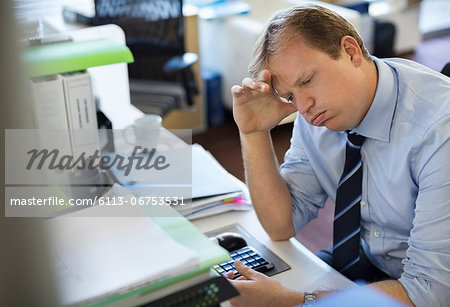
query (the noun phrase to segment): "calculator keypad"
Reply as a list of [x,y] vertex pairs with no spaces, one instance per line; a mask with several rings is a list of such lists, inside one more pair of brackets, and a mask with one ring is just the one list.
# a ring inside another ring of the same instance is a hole
[[263,273],[275,267],[271,263],[261,256],[258,253],[254,248],[247,246],[238,250],[229,253],[232,259],[233,260],[226,261],[212,267],[217,273],[221,274],[232,271],[235,275],[234,274],[234,278],[241,276],[235,268],[234,265],[234,261],[237,260],[241,261],[243,264],[255,270]]

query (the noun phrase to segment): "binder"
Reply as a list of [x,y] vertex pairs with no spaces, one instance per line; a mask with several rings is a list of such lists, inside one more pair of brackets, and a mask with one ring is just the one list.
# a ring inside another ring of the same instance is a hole
[[[44,77],[30,79],[30,88],[33,98],[34,104],[33,102],[34,117],[37,128],[48,130],[63,130],[68,131],[69,127],[63,86],[62,75],[53,75]],[[66,139],[60,139],[58,142],[58,149],[65,154],[71,154],[71,147],[70,138]]]
[[54,75],[40,78],[34,78],[30,80],[30,84],[34,101],[34,112],[36,123],[40,129],[68,129],[68,124],[66,112],[65,99],[61,75]]
[[57,144],[59,150],[65,153],[72,153],[73,156],[78,156],[84,152],[89,155],[100,149],[95,103],[91,83],[91,78],[89,72],[85,71],[53,75],[31,79],[30,83],[34,101],[34,114],[37,128],[48,130],[63,130],[68,131],[69,138],[62,143]]
[[89,155],[100,149],[98,130],[98,125],[96,115],[96,107],[92,89],[90,73],[85,70],[80,72],[68,73],[61,75],[68,120],[68,125],[70,130],[72,151],[74,156],[78,156],[84,152]]

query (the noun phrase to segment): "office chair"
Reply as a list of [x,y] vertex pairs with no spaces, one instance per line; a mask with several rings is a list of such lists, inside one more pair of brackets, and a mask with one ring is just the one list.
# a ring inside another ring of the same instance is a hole
[[118,25],[125,31],[126,43],[134,55],[135,62],[129,65],[130,89],[131,103],[145,113],[154,113],[163,116],[173,109],[192,106],[194,97],[198,92],[191,66],[199,57],[195,54],[185,52],[184,42],[184,17],[182,12],[183,0],[95,0],[95,11],[94,24],[100,24],[113,23]]

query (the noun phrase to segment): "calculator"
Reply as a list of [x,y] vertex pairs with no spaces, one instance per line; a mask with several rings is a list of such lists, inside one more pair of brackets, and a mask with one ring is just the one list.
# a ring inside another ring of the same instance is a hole
[[235,275],[234,274],[234,279],[235,279],[241,276],[235,268],[234,265],[234,261],[237,260],[241,261],[243,264],[259,272],[264,273],[274,268],[274,265],[267,260],[263,257],[252,247],[247,246],[231,252],[230,251],[231,260],[220,263],[211,267],[211,268],[221,275],[226,272],[232,271]]

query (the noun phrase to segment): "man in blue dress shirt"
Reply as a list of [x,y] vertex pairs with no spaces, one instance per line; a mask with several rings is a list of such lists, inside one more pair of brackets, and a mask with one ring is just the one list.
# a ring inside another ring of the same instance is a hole
[[[346,130],[366,137],[361,149],[363,173],[361,202],[361,247],[371,266],[389,278],[370,285],[405,303],[420,306],[450,306],[450,79],[415,62],[399,59],[378,59],[368,54],[359,35],[349,23],[329,10],[314,6],[303,6],[286,10],[273,17],[257,41],[249,68],[251,76],[232,88],[234,118],[239,128],[247,180],[256,213],[265,230],[273,240],[288,240],[316,216],[328,197],[334,200],[345,160]],[[236,267],[244,277],[232,282],[242,295],[231,302],[236,305],[277,306],[301,304],[305,302],[305,294],[283,288],[279,283],[236,262]],[[271,143],[270,130],[285,117],[298,110],[299,115],[295,121],[290,147],[281,168],[277,164]],[[307,301],[311,301],[327,293],[308,294]]]

